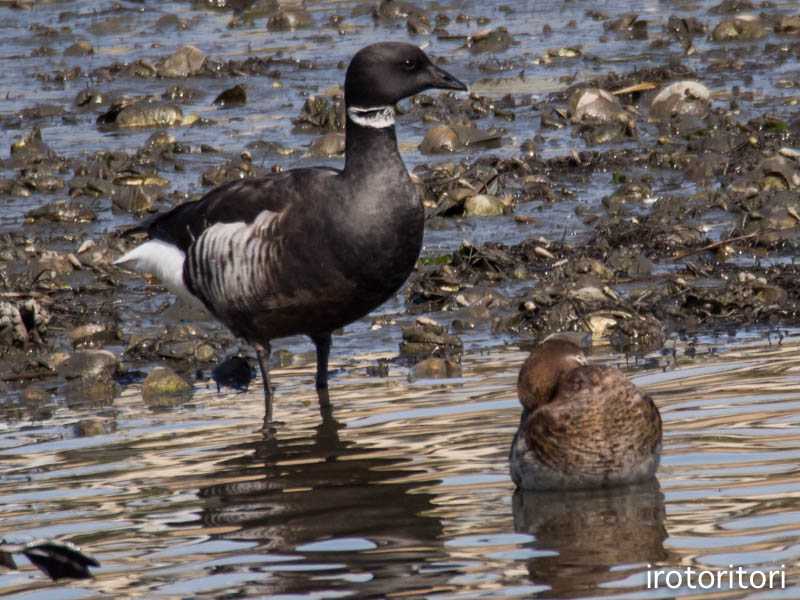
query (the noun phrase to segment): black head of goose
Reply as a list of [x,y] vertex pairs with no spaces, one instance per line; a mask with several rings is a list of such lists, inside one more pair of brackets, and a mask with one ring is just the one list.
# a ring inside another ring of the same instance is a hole
[[345,78],[345,98],[347,115],[345,168],[341,171],[324,167],[294,169],[278,174],[232,182],[213,189],[200,200],[188,202],[143,221],[136,229],[146,232],[150,239],[119,258],[114,263],[138,272],[157,275],[170,291],[195,305],[201,306],[256,348],[265,392],[265,426],[273,419],[268,366],[271,339],[306,333],[317,346],[316,388],[327,389],[327,368],[332,331],[366,315],[396,293],[413,268],[422,244],[424,210],[400,156],[395,135],[394,103],[429,88],[467,90],[465,85],[437,66],[418,47],[403,43],[377,43],[361,49],[352,59]]

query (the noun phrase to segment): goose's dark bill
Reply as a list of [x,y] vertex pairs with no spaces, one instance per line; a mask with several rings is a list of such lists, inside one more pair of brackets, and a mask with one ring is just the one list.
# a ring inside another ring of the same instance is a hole
[[431,69],[436,80],[436,84],[433,87],[437,89],[447,89],[459,91],[467,91],[468,89],[466,85],[446,71],[433,64]]
[[317,349],[316,388],[327,389],[327,366],[332,332],[365,316],[394,295],[414,268],[423,241],[424,208],[397,148],[394,107],[401,100],[428,89],[466,90],[466,85],[436,65],[418,47],[403,43],[379,43],[362,48],[352,59],[345,76],[346,132],[345,166],[341,171],[326,167],[294,169],[274,175],[232,182],[216,188],[197,201],[187,202],[140,224],[139,230],[148,233],[150,240],[122,256],[116,263],[141,273],[155,273],[170,291],[205,309],[256,348],[264,384],[266,427],[272,419],[272,408],[268,366],[271,340],[301,333],[310,337]]

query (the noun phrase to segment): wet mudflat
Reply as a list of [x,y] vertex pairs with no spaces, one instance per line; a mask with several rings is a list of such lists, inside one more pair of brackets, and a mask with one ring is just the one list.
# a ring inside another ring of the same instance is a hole
[[[1,593],[18,598],[411,597],[662,597],[676,592],[647,589],[648,563],[662,569],[782,569],[787,587],[752,597],[797,597],[798,412],[795,265],[800,204],[798,77],[800,18],[795,4],[633,2],[595,11],[577,2],[553,6],[352,2],[117,5],[99,13],[90,2],[1,4],[3,33],[0,120],[10,152],[0,157],[0,372],[3,416],[0,533],[6,537],[55,537],[79,543],[103,563],[92,582],[52,583],[31,567],[0,573]],[[403,105],[397,131],[405,160],[419,182],[429,214],[423,256],[406,289],[376,313],[334,336],[331,414],[318,411],[310,343],[298,338],[276,344],[277,418],[285,422],[274,440],[257,433],[263,408],[256,379],[247,391],[218,390],[208,375],[227,355],[249,351],[216,324],[199,320],[156,285],[109,265],[134,242],[120,234],[144,215],[194,196],[227,179],[309,164],[341,165],[341,68],[358,47],[386,38],[417,42],[472,88],[469,95],[427,94]],[[520,415],[513,385],[526,343],[562,329],[582,333],[594,343],[591,359],[618,363],[655,397],[665,421],[665,446],[658,486],[594,494],[516,495],[507,474],[506,452]],[[747,598],[754,590],[705,591],[684,585],[679,593]],[[422,316],[442,325],[412,326]]]

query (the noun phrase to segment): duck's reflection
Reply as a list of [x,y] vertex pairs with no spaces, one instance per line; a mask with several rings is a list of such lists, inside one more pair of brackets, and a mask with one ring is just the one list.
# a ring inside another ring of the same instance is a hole
[[[550,590],[540,593],[540,598],[562,598],[592,596],[619,593],[619,587],[601,585],[627,578],[634,572],[645,570],[648,563],[654,564],[666,558],[663,542],[666,537],[664,499],[657,481],[653,480],[639,485],[567,492],[527,492],[516,490],[513,499],[514,530],[533,534],[537,538],[531,545],[540,550],[554,550],[557,555],[539,556],[528,561],[529,578],[535,583],[548,585]],[[624,569],[611,570],[620,565],[638,565],[635,571]]]
[[[209,529],[225,532],[212,537],[230,540],[247,540],[259,543],[257,552],[296,555],[301,566],[303,561],[339,565],[326,571],[278,569],[265,579],[261,593],[300,592],[314,579],[318,590],[322,578],[332,586],[352,590],[355,584],[359,594],[368,593],[373,581],[381,588],[375,594],[441,585],[436,572],[425,576],[418,571],[409,579],[413,565],[443,559],[441,545],[442,525],[438,519],[425,515],[433,509],[433,495],[416,491],[423,484],[407,482],[415,472],[412,462],[396,458],[384,449],[364,447],[340,438],[341,425],[331,413],[330,404],[320,397],[322,420],[311,437],[307,430],[293,436],[281,431],[260,441],[241,446],[241,456],[221,463],[214,480],[227,482],[200,488],[199,495],[206,500],[201,516],[202,524]],[[303,552],[303,544],[339,538],[357,538],[368,541],[366,549],[338,548],[334,542],[322,552]]]

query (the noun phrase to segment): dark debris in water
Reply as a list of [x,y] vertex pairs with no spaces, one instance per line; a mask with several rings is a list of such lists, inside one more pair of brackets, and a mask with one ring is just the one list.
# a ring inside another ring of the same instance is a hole
[[254,376],[254,368],[246,358],[234,355],[225,360],[213,368],[210,375],[217,385],[217,391],[220,391],[221,386],[230,388],[241,391],[247,391],[248,387]]
[[7,568],[17,569],[12,555],[18,553],[22,554],[32,563],[53,580],[66,579],[85,579],[93,577],[89,567],[99,567],[100,563],[92,556],[83,552],[79,547],[71,543],[54,540],[41,539],[25,544],[12,544],[0,539],[0,564]]

